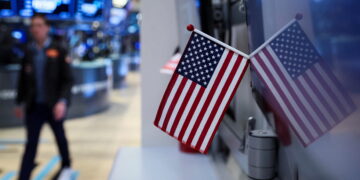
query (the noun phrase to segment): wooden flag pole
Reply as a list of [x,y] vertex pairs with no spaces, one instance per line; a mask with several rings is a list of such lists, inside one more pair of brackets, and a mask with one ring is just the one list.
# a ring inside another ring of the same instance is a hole
[[250,59],[252,57],[261,50],[267,45],[276,37],[287,28],[292,24],[297,21],[301,20],[303,17],[304,16],[300,13],[297,13],[294,19],[293,19],[284,26],[279,30],[272,36],[259,47],[249,55]]
[[239,54],[244,57],[244,58],[249,59],[249,56],[246,54],[226,44],[218,40],[203,32],[195,28],[194,27],[192,24],[190,24],[187,26],[187,30],[189,31],[193,31],[213,41],[223,46],[228,49],[230,49],[230,50],[235,52],[235,53]]

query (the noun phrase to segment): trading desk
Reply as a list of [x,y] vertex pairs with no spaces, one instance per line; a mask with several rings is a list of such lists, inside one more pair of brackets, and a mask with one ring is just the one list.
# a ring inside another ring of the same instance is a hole
[[[74,85],[72,89],[72,97],[71,106],[68,113],[68,117],[71,118],[80,117],[100,112],[107,109],[109,106],[109,93],[111,88],[112,64],[110,60],[106,59],[99,59],[91,62],[85,62],[73,63]],[[22,120],[16,118],[13,113],[15,105],[16,92],[18,73],[21,65],[15,64],[0,67],[0,118],[0,127],[4,127],[19,126],[23,124]]]

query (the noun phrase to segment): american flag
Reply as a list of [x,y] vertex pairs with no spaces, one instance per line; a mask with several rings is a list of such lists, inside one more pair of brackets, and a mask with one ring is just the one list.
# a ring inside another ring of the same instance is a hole
[[304,146],[306,146],[313,142],[331,129],[343,120],[354,111],[356,107],[351,99],[334,75],[324,62],[304,32],[301,28],[299,23],[296,21],[292,23],[256,53],[251,58],[252,67],[266,86],[272,97],[275,102],[270,103],[280,112],[279,116],[287,119],[292,128],[299,138]]
[[200,32],[193,31],[179,63],[171,79],[165,92],[159,107],[154,124],[162,130],[177,139],[181,142],[203,153],[206,153],[216,132],[226,110],[249,64],[249,60],[230,48],[224,46],[217,41]]

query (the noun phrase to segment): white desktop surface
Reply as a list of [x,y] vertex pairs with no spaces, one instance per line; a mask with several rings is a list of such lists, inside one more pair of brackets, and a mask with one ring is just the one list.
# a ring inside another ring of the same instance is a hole
[[220,179],[216,173],[215,167],[209,156],[198,154],[190,154],[181,152],[178,147],[125,147],[119,149],[118,153],[114,161],[113,167],[108,180],[203,180],[218,180]]

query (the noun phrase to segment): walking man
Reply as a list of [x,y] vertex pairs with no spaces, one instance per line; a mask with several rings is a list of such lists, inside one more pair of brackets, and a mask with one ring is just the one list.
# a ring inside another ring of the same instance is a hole
[[57,42],[49,37],[50,24],[44,15],[36,14],[31,19],[31,23],[30,30],[33,40],[27,47],[19,76],[16,104],[18,105],[15,111],[16,117],[21,118],[25,115],[25,123],[27,140],[20,169],[19,180],[29,180],[31,176],[32,171],[36,165],[35,160],[41,128],[46,121],[49,124],[54,134],[62,160],[61,168],[58,173],[61,177],[64,174],[69,174],[71,164],[67,139],[64,128],[64,121],[70,101],[71,90],[73,79],[71,69],[70,62],[67,58],[67,53],[66,48],[62,47],[61,43]]

